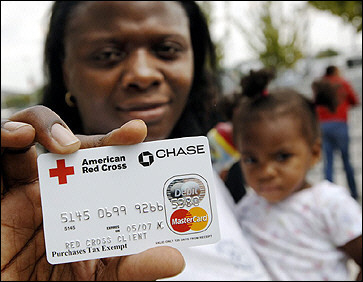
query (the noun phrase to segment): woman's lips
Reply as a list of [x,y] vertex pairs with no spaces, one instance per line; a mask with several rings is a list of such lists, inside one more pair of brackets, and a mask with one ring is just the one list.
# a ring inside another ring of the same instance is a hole
[[126,115],[131,119],[141,119],[147,123],[148,122],[152,122],[160,119],[165,116],[169,106],[169,103],[154,103],[150,104],[138,104],[126,106],[119,107],[116,109],[124,115]]

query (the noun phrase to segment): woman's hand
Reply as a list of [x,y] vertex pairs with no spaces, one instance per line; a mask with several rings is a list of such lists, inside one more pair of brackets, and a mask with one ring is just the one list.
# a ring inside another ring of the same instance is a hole
[[129,145],[139,143],[145,139],[147,131],[145,124],[139,120],[130,121],[121,127],[105,135],[83,136],[75,136],[59,116],[49,109],[42,106],[35,106],[16,113],[7,120],[2,120],[1,127],[1,165],[2,169],[1,182],[1,272],[2,280],[154,280],[161,278],[173,276],[181,272],[184,266],[184,259],[178,250],[168,247],[159,247],[150,249],[139,254],[127,256],[55,265],[49,264],[46,259],[39,184],[37,166],[37,154],[35,144],[40,142],[49,152],[63,154],[73,153],[80,148],[87,148],[114,145]]

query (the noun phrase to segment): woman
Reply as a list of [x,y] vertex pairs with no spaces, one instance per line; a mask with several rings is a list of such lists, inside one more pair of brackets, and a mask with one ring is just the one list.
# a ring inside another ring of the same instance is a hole
[[317,110],[322,132],[322,137],[324,175],[326,179],[332,182],[334,181],[334,151],[338,151],[340,152],[343,165],[347,181],[350,191],[352,197],[357,200],[359,198],[354,172],[354,168],[351,162],[351,158],[349,152],[350,143],[348,122],[349,112],[351,108],[359,105],[359,99],[351,84],[343,78],[338,67],[333,65],[331,65],[326,68],[325,74],[322,79],[327,81],[336,87],[338,98],[338,105],[336,111],[332,112],[326,107],[322,106],[318,107]]
[[[98,280],[148,280],[173,276],[182,271],[185,265],[180,252],[172,248],[155,248],[136,255],[52,266],[47,263],[45,255],[36,158],[35,141],[41,144],[49,151],[55,153],[72,153],[79,149],[109,145],[135,144],[143,141],[205,134],[209,128],[209,111],[214,89],[213,78],[207,73],[214,70],[214,53],[206,22],[195,2],[141,2],[125,1],[73,2],[63,1],[54,3],[46,44],[45,55],[46,70],[49,80],[45,90],[43,106],[36,106],[17,113],[2,123],[2,223],[2,279],[73,280],[77,279]],[[263,272],[252,255],[242,261],[232,241],[240,242],[243,238],[228,203],[222,198],[218,201],[224,205],[219,210],[228,210],[227,216],[220,219],[229,226],[223,229],[221,242],[215,245],[183,250],[187,263],[184,273],[187,278],[211,280],[205,274],[215,274],[214,279],[241,278],[257,276],[261,278]],[[227,232],[231,238],[223,239],[223,232]],[[74,136],[73,132],[87,135]],[[225,189],[219,192],[224,198]],[[245,252],[245,245],[238,248]]]
[[[45,48],[45,66],[50,81],[45,90],[44,104],[59,114],[74,132],[92,134],[106,133],[128,120],[141,117],[148,125],[148,140],[205,134],[210,127],[208,118],[212,109],[215,84],[209,70],[215,72],[215,55],[208,28],[198,7],[192,2],[171,3],[166,6],[175,14],[173,18],[167,16],[162,9],[157,6],[152,12],[155,24],[151,25],[147,8],[158,5],[154,3],[145,4],[127,3],[133,9],[129,10],[118,9],[118,17],[101,18],[98,14],[109,13],[108,9],[115,9],[116,4],[95,3],[89,10],[85,4],[66,2],[55,3]],[[72,17],[71,11],[76,8],[82,17]],[[108,28],[117,24],[122,28],[116,30]],[[135,28],[134,17],[140,17]],[[98,116],[106,114],[105,119],[101,121]],[[164,120],[160,128],[159,120]],[[88,34],[81,38],[79,34]]]

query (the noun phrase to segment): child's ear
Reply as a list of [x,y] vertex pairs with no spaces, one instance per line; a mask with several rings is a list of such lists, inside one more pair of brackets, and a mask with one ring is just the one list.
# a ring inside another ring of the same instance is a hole
[[317,138],[317,139],[313,144],[311,148],[312,154],[312,160],[311,164],[312,168],[314,166],[320,161],[321,157],[322,145],[321,138]]

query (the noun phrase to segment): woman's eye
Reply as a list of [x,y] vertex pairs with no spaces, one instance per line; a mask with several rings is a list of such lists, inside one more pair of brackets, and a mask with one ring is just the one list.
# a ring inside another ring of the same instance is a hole
[[161,44],[157,46],[154,48],[154,52],[159,56],[166,59],[171,59],[176,58],[181,51],[182,51],[182,47],[175,43],[164,43],[166,44]]
[[117,62],[121,60],[125,57],[125,53],[120,50],[116,49],[111,49],[113,50],[106,50],[96,53],[93,57],[96,61],[108,63]]

